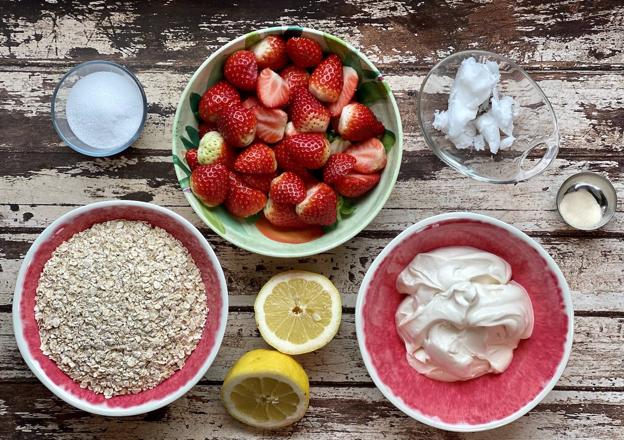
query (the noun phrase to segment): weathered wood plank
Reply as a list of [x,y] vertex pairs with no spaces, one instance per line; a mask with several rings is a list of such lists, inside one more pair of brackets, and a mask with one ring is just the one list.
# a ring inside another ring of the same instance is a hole
[[426,66],[457,50],[479,48],[502,53],[523,63],[541,67],[588,67],[621,64],[624,59],[620,36],[624,28],[622,3],[616,0],[587,2],[541,2],[537,1],[507,2],[431,2],[352,0],[319,6],[313,1],[274,1],[269,8],[247,7],[227,3],[172,3],[161,0],[156,2],[132,2],[84,4],[32,3],[28,9],[17,3],[6,5],[3,20],[3,31],[0,37],[0,55],[4,62],[76,62],[96,58],[108,58],[133,63],[147,63],[165,65],[193,65],[226,42],[249,31],[278,24],[297,24],[320,29],[344,38],[362,50],[378,65]]
[[[343,295],[345,307],[353,307],[359,286],[372,261],[397,232],[385,233],[367,232],[332,251],[304,259],[292,260],[275,259],[250,253],[237,248],[206,229],[202,229],[212,245],[224,269],[230,294],[234,305],[250,305],[252,300],[243,297],[253,297],[270,276],[278,272],[294,268],[310,270],[323,273],[331,278]],[[551,254],[562,270],[570,286],[576,310],[586,312],[624,312],[624,294],[622,287],[624,280],[624,242],[619,238],[575,238],[552,236],[535,236],[536,240]],[[37,235],[33,233],[0,234],[0,267],[0,305],[10,304],[21,259]]]
[[434,440],[491,440],[504,439],[541,440],[548,438],[621,439],[624,417],[622,393],[560,391],[552,391],[540,405],[517,421],[505,427],[479,434],[454,434],[434,429],[413,420],[396,409],[375,388],[352,388],[312,387],[310,407],[304,419],[295,425],[273,433],[257,431],[238,423],[227,415],[219,400],[220,387],[215,385],[198,385],[182,398],[165,408],[145,415],[126,418],[109,418],[93,416],[73,408],[53,396],[41,385],[16,385],[0,384],[0,435],[8,439],[29,437],[63,439],[145,439],[162,440],[172,438],[224,440],[247,438],[281,438],[298,439],[321,438],[375,440],[382,438],[401,439],[427,438]]
[[[540,72],[531,74],[550,99],[556,112],[562,137],[562,156],[583,155],[594,152],[610,155],[622,152],[624,135],[624,100],[612,90],[624,81],[624,74],[620,72]],[[6,130],[0,142],[0,150],[13,151],[70,152],[63,145],[51,126],[50,119],[50,97],[57,82],[67,69],[57,67],[22,67],[12,69],[0,68],[0,109],[0,123]],[[178,73],[158,68],[141,69],[136,71],[145,88],[149,104],[149,116],[142,138],[134,145],[135,149],[170,150],[173,118],[181,93],[192,73]],[[403,73],[385,75],[393,89],[400,109],[405,136],[404,146],[407,151],[424,151],[429,150],[420,134],[417,116],[417,94],[426,72],[409,71]],[[25,126],[29,127],[28,133],[23,132]]]
[[[569,363],[558,385],[562,387],[605,387],[624,387],[624,318],[588,317],[576,317],[574,343]],[[307,371],[311,381],[324,384],[371,383],[359,353],[355,331],[354,314],[344,314],[339,332],[333,341],[321,350],[297,357]],[[215,362],[204,378],[210,381],[222,381],[227,371],[240,356],[251,349],[268,347],[259,335],[252,311],[230,312],[225,338]],[[0,382],[22,379],[33,379],[31,372],[22,360],[13,338],[9,313],[0,313],[0,346],[4,347],[0,355]]]

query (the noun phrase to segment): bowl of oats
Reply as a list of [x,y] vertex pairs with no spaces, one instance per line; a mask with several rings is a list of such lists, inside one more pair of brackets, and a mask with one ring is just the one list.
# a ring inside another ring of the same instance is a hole
[[61,399],[82,410],[106,416],[125,416],[145,413],[169,404],[184,394],[203,377],[217,354],[224,334],[228,307],[227,286],[219,261],[203,235],[188,221],[176,213],[153,204],[131,201],[104,201],[75,209],[60,217],[44,230],[31,246],[19,271],[13,302],[13,323],[17,343],[25,362],[42,383]]

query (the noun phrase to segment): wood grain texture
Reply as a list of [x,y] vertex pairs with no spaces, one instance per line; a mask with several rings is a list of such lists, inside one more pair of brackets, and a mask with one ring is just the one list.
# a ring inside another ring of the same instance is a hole
[[[555,210],[555,192],[564,179],[581,170],[598,171],[610,177],[620,195],[624,193],[624,45],[624,5],[620,0],[584,1],[428,1],[357,0],[330,2],[275,0],[267,7],[248,0],[234,3],[208,1],[92,2],[4,2],[0,8],[0,309],[0,438],[111,439],[205,438],[210,439],[268,438],[369,439],[389,438],[476,439],[624,439],[624,216],[619,209],[610,225],[588,234],[567,228]],[[300,24],[342,36],[370,57],[391,84],[402,115],[405,152],[399,179],[384,209],[362,233],[341,247],[317,256],[294,260],[272,259],[239,250],[207,229],[189,207],[175,179],[170,150],[172,121],[181,91],[198,65],[214,50],[242,33],[277,24]],[[374,388],[359,356],[354,326],[354,305],[360,282],[373,259],[396,234],[424,217],[459,209],[491,215],[519,227],[540,242],[560,266],[571,287],[576,316],[574,345],[570,362],[556,388],[537,408],[508,427],[475,435],[452,434],[426,427],[401,414]],[[112,198],[143,200],[171,208],[195,224],[213,245],[225,270],[230,292],[230,314],[223,346],[205,378],[184,397],[168,407],[141,417],[114,419],[90,416],[63,403],[38,383],[22,361],[13,338],[10,316],[13,289],[21,261],[35,237],[54,219],[79,205]],[[504,54],[526,67],[552,102],[561,131],[561,150],[551,169],[528,182],[510,186],[492,186],[467,180],[442,164],[427,147],[420,134],[417,119],[418,88],[432,64],[457,50],[479,48]],[[294,267],[327,273],[344,295],[343,323],[335,340],[319,352],[299,357],[313,382],[311,409],[300,424],[274,434],[251,431],[225,415],[217,394],[228,367],[246,350],[265,346],[253,321],[253,296],[272,274]],[[148,120],[143,136],[130,150],[113,158],[89,159],[63,146],[50,123],[50,97],[57,82],[70,66],[92,59],[109,59],[129,66],[143,83],[149,102]]]

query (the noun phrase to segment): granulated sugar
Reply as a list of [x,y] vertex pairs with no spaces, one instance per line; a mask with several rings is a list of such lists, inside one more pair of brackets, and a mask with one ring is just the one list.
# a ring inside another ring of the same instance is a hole
[[98,224],[74,236],[59,246],[45,265],[37,289],[35,315],[39,328],[42,352],[56,362],[60,369],[82,386],[109,398],[116,395],[134,393],[154,387],[181,368],[200,340],[207,314],[206,295],[199,269],[185,247],[164,230],[139,221],[116,220]]
[[133,137],[139,128],[143,117],[143,100],[139,87],[131,80],[117,73],[103,71],[89,74],[77,81],[70,91],[66,106],[66,113],[67,121],[71,129],[80,140],[94,148],[111,149],[124,145]]

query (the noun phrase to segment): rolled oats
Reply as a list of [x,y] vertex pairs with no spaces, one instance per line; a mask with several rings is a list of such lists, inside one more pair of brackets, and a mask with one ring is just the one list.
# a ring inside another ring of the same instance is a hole
[[181,368],[200,340],[207,314],[206,294],[199,270],[187,249],[177,240],[164,230],[139,221],[116,220],[98,224],[74,236],[59,246],[45,265],[37,288],[35,315],[39,328],[42,352],[56,362],[60,369],[82,386],[107,397],[138,392],[154,387]]

